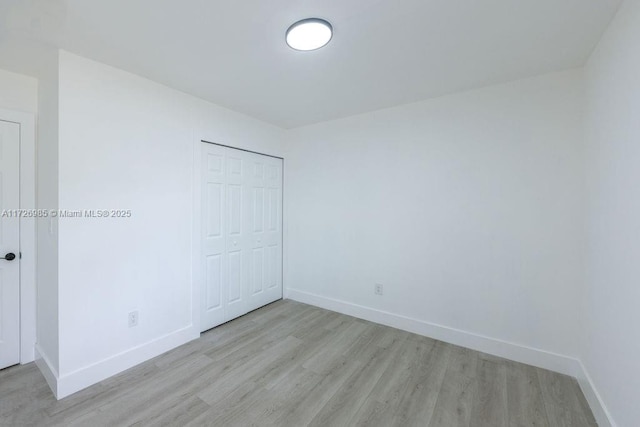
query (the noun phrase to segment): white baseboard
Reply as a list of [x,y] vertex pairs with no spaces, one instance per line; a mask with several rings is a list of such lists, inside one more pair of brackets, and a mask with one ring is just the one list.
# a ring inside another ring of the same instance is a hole
[[57,371],[46,354],[37,343],[34,348],[34,352],[35,360],[36,365],[44,376],[47,383],[55,395],[57,396],[58,380],[59,375]]
[[596,389],[584,366],[579,359],[558,354],[518,344],[416,319],[401,315],[367,307],[294,289],[286,289],[285,298],[304,303],[414,333],[449,343],[518,362],[557,372],[577,378],[597,421],[601,427],[617,427]]
[[597,390],[585,366],[580,361],[581,373],[577,378],[579,384],[592,410],[594,416],[597,422],[600,427],[617,427],[617,425]]
[[161,337],[72,372],[60,376],[52,367],[45,355],[36,347],[36,351],[42,356],[37,363],[57,399],[61,399],[139,364],[199,337],[199,331],[191,325],[187,327]]
[[293,300],[349,315],[370,321],[432,338],[460,346],[538,367],[573,376],[577,376],[581,372],[580,364],[577,359],[485,336],[400,315],[310,293],[289,288],[288,298]]

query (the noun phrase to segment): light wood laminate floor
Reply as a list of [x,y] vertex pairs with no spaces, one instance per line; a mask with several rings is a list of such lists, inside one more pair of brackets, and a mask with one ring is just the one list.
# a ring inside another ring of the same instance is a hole
[[90,426],[163,425],[262,426],[492,426],[591,426],[596,424],[576,381],[572,378],[292,301],[279,301],[203,334],[201,338],[64,399],[56,401],[34,364],[0,370],[0,425],[15,426],[39,425]]

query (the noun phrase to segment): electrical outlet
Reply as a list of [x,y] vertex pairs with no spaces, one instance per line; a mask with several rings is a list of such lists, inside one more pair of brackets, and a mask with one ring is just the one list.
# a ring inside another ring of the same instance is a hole
[[374,293],[377,295],[383,295],[383,285],[381,284],[375,284],[374,289]]
[[128,325],[130,328],[138,325],[139,315],[138,311],[133,311],[128,314]]

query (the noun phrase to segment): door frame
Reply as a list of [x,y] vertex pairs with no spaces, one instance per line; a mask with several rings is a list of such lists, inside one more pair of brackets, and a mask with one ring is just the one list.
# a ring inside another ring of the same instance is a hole
[[282,268],[282,289],[283,299],[286,298],[285,287],[285,272],[284,272],[286,252],[284,221],[285,215],[284,209],[285,205],[285,161],[284,157],[211,141],[200,138],[194,139],[193,152],[193,182],[192,186],[193,196],[192,249],[192,278],[191,282],[192,300],[191,308],[192,314],[192,326],[194,333],[194,338],[198,338],[201,334],[200,327],[201,320],[200,305],[201,287],[204,280],[201,267],[202,247],[201,230],[202,232],[202,199],[201,195],[202,185],[202,144],[211,144],[219,146],[266,156],[282,160],[282,195],[281,199],[282,219],[281,229],[282,235],[282,254],[281,258]]
[[[37,299],[36,282],[36,219],[21,217],[19,221],[20,245],[18,249],[21,257],[20,262],[20,363],[24,364],[34,361],[35,357],[36,331],[36,303]],[[4,109],[0,109],[0,120],[19,124],[20,130],[19,151],[20,155],[19,174],[19,209],[25,210],[36,209],[36,149],[35,114]]]

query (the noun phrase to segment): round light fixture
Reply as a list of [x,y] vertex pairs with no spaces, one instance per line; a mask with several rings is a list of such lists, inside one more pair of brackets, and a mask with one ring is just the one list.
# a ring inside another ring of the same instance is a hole
[[326,45],[332,39],[333,29],[330,23],[325,20],[317,18],[309,18],[297,22],[290,26],[286,33],[286,42],[293,49],[301,51],[309,51],[318,49]]

